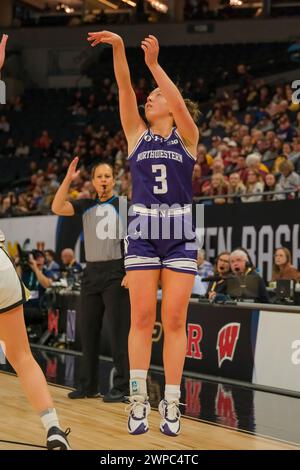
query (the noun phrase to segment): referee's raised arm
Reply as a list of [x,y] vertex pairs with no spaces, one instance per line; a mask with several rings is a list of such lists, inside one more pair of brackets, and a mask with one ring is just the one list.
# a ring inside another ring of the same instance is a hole
[[70,164],[65,178],[57,191],[51,206],[52,210],[56,215],[65,216],[73,216],[75,213],[73,206],[68,200],[68,194],[70,186],[73,180],[75,180],[80,173],[80,170],[76,170],[79,159],[78,157],[75,157]]

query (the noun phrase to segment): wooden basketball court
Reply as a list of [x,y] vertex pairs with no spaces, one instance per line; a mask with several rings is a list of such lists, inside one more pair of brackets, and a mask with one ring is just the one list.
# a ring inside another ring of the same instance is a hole
[[[132,436],[127,433],[126,424],[125,404],[120,403],[116,404],[103,403],[100,399],[88,399],[72,401],[67,398],[68,389],[62,387],[50,385],[51,390],[63,429],[69,427],[73,430],[70,435],[70,444],[74,450],[168,450],[241,450],[261,450],[265,449],[276,450],[290,450],[300,448],[289,443],[249,434],[187,418],[182,418],[182,434],[175,438],[164,436],[159,430],[159,416],[157,410],[152,410],[150,417],[150,431],[142,436]],[[39,418],[31,408],[24,396],[17,378],[13,375],[0,372],[0,418],[1,426],[0,437],[0,450],[8,449],[21,450],[42,450],[45,443],[45,433]],[[1,442],[1,441],[12,441],[15,443]]]

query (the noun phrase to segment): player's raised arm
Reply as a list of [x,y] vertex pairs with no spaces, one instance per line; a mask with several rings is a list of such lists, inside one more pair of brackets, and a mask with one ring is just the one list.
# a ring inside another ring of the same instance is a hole
[[188,147],[195,148],[198,142],[199,136],[199,131],[191,115],[179,90],[166,73],[158,63],[159,45],[157,38],[152,35],[150,35],[142,41],[141,46],[145,54],[145,61],[165,99],[173,116],[179,133]]
[[2,39],[0,45],[0,72],[1,70],[5,60],[5,53],[6,45],[8,37],[7,35],[3,34]]
[[147,128],[139,113],[137,103],[136,96],[131,83],[130,73],[125,52],[125,47],[122,38],[116,34],[109,31],[102,31],[89,33],[88,41],[90,42],[93,47],[102,43],[111,44],[113,48],[113,55],[114,71],[119,91],[119,100],[120,114],[122,126],[128,142],[129,152],[134,146],[141,133]]

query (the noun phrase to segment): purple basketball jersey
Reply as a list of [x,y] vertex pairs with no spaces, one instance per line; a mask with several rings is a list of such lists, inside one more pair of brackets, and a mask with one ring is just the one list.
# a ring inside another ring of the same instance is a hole
[[132,198],[132,204],[142,204],[147,207],[149,207],[154,204],[166,204],[170,206],[174,204],[178,204],[182,206],[192,203],[192,176],[195,159],[188,151],[182,141],[174,126],[170,135],[166,139],[160,136],[152,133],[151,129],[146,130],[139,140],[128,158],[130,165],[133,191]]

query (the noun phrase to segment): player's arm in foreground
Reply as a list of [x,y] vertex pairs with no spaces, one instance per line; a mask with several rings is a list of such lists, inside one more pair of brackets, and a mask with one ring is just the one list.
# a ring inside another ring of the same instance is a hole
[[181,93],[158,62],[159,46],[158,39],[151,34],[142,41],[141,46],[145,54],[145,62],[167,102],[170,110],[174,118],[175,123],[179,133],[187,147],[195,150],[199,139],[199,133],[198,128],[188,110]]
[[121,123],[128,143],[128,149],[129,153],[132,150],[140,136],[147,127],[139,113],[135,92],[132,86],[129,68],[126,56],[124,43],[122,38],[116,34],[109,31],[87,33],[89,34],[88,40],[93,47],[99,44],[104,43],[112,45],[113,51],[113,59],[114,71],[119,91],[119,103]]
[[6,45],[8,37],[7,35],[3,34],[2,39],[0,45],[0,72],[1,70],[5,60],[5,53]]

